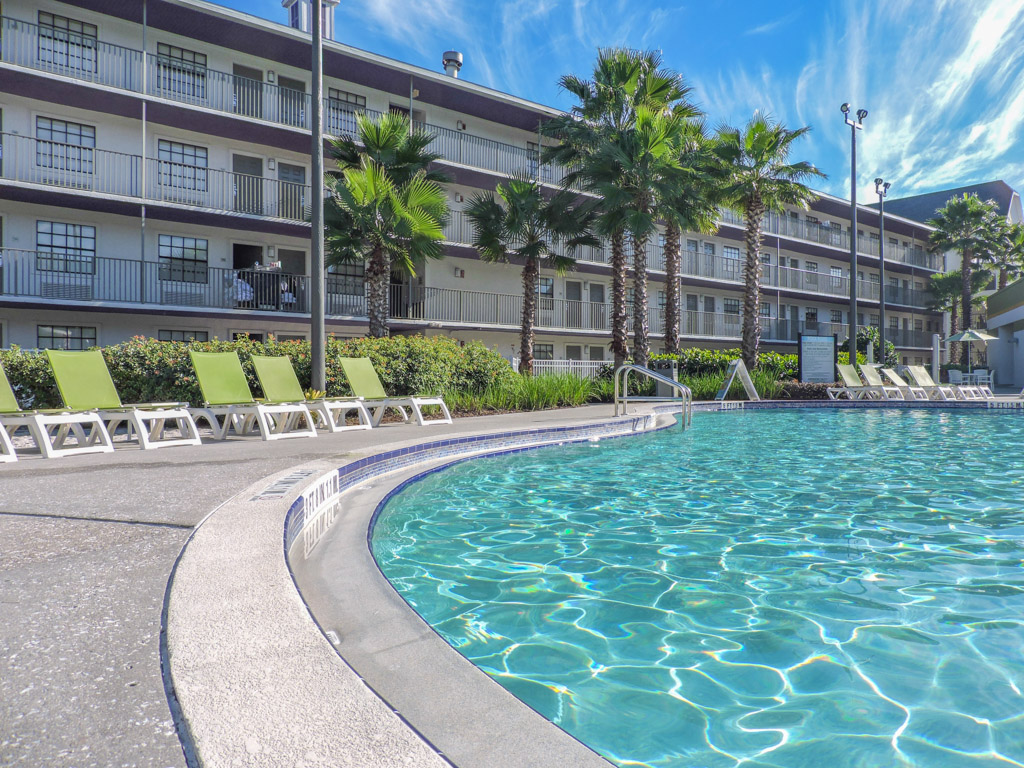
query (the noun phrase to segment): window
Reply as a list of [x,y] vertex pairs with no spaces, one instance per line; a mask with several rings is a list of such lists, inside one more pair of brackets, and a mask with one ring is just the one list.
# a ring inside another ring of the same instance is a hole
[[552,310],[554,306],[554,279],[550,277],[540,277],[538,284],[539,308],[543,310]]
[[334,88],[328,88],[327,112],[325,116],[328,132],[334,134],[354,133],[356,129],[355,113],[366,109],[366,97],[361,95]]
[[37,269],[45,272],[59,272],[90,275],[95,273],[96,239],[96,228],[91,226],[49,221],[36,221],[36,232]]
[[762,252],[758,255],[760,255],[760,260],[763,265],[767,266],[771,265],[771,252]]
[[582,345],[566,345],[565,349],[566,351],[566,359],[580,361],[583,359],[582,354]]
[[923,325],[923,319],[914,319],[914,331],[920,332],[924,330]]
[[667,303],[667,297],[665,291],[658,291],[657,296],[657,307],[662,310],[666,307]]
[[764,318],[771,318],[771,303],[766,301],[761,301],[759,309],[759,315]]
[[805,322],[809,324],[816,324],[818,321],[818,310],[815,308],[807,308],[805,311]]
[[207,239],[159,234],[158,239],[158,253],[161,280],[195,283],[206,283],[208,279],[208,243]]
[[231,340],[236,341],[246,339],[256,342],[262,343],[265,339],[265,335],[263,332],[251,331],[231,331]]
[[[818,264],[815,262],[808,262],[810,261],[804,263],[804,270],[810,272],[818,272]],[[795,268],[797,268],[798,264],[795,260],[791,259],[791,265]]]
[[593,344],[589,348],[589,359],[592,361],[604,361],[604,349],[601,345]]
[[830,320],[832,323],[841,324],[842,322],[842,310],[830,310]]
[[97,26],[51,13],[38,11],[38,29],[37,55],[40,62],[58,67],[87,72],[97,72]]
[[[739,248],[730,246],[725,246],[722,253],[725,258],[737,260],[740,258],[740,253]],[[710,253],[712,256],[714,252],[713,250],[714,246],[711,245],[712,249]]]
[[714,256],[716,251],[714,243],[706,242],[703,244],[704,254],[708,256]]
[[880,323],[879,314],[870,314],[870,320],[869,324],[874,327],[878,327]]
[[688,251],[694,252],[698,252],[698,241],[694,239],[686,239],[686,247]]
[[164,199],[192,199],[196,193],[205,193],[207,189],[207,176],[208,150],[203,147],[164,140],[158,140],[159,182]]
[[284,342],[304,341],[307,340],[307,336],[303,334],[290,334],[286,333],[282,334],[274,334],[277,341]]
[[898,238],[890,237],[886,240],[888,240],[888,244],[891,245],[895,246],[899,244]]
[[554,359],[554,345],[549,343],[535,343],[533,349],[534,359],[539,360],[550,360]]
[[725,298],[723,301],[723,313],[730,315],[740,315],[740,300],[733,298]]
[[365,296],[365,263],[350,263],[348,264],[341,264],[331,267],[326,277],[326,293],[360,296]]
[[96,346],[97,338],[97,332],[95,327],[41,325],[37,327],[37,348],[44,349],[83,350]]
[[158,341],[188,342],[193,341],[205,342],[209,340],[208,331],[176,330],[158,330]]
[[202,100],[206,98],[207,58],[204,54],[163,43],[157,43],[157,88],[180,97]]
[[890,316],[889,321],[890,319],[890,330],[899,330],[899,318],[895,316]]
[[92,174],[94,169],[94,150],[96,142],[96,130],[94,126],[42,117],[36,117],[36,166],[83,174]]

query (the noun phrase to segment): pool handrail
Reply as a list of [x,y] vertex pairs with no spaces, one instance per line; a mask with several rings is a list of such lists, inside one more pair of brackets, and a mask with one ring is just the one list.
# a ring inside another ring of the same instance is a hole
[[[633,364],[624,364],[614,371],[614,415],[618,416],[621,402],[623,416],[628,402],[678,402],[682,404],[682,412],[681,425],[684,430],[692,423],[692,392],[688,387],[669,377],[645,367]],[[679,392],[679,396],[628,396],[628,380],[631,373],[636,373],[644,376],[666,385]]]

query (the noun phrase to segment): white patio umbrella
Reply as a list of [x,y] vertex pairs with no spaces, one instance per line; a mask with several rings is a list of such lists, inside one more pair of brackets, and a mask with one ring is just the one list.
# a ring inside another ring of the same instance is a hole
[[997,337],[976,329],[967,329],[952,335],[945,340],[948,342],[968,342],[968,373],[971,369],[970,361],[972,345],[975,341],[979,341],[985,344],[989,341],[998,339]]

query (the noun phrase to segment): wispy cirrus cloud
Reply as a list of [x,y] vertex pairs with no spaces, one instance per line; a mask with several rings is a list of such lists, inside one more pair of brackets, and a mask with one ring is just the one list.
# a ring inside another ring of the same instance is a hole
[[763,35],[774,32],[795,20],[799,15],[799,11],[795,11],[780,18],[760,24],[745,30],[742,34],[746,36],[750,36]]

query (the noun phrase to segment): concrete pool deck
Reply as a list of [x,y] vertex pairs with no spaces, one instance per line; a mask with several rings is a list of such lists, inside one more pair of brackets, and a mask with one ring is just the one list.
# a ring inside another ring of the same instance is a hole
[[[93,454],[48,461],[30,456],[0,466],[0,763],[6,766],[150,766],[160,768],[187,766],[166,694],[161,663],[161,628],[168,581],[184,544],[211,511],[243,491],[297,466],[317,464],[327,469],[397,444],[433,440],[439,437],[610,420],[610,405],[460,419],[446,426],[386,425],[379,429],[269,442],[248,438],[147,452],[122,446],[113,454]],[[243,739],[239,765],[273,765],[265,748]],[[291,767],[316,754],[314,747],[290,755]],[[245,721],[222,724],[244,733]],[[385,762],[355,762],[351,765],[389,765]],[[330,765],[344,765],[335,754]],[[396,745],[378,743],[386,751]],[[236,565],[226,558],[223,567]]]
[[[161,663],[161,629],[169,626],[168,644],[182,649],[176,661],[192,718],[185,749],[197,745],[206,765],[448,765],[434,747],[405,725],[341,660],[312,623],[297,592],[275,604],[255,602],[245,583],[282,578],[282,572],[252,571],[252,552],[267,546],[266,532],[277,532],[272,546],[283,569],[282,501],[248,501],[264,487],[300,465],[327,471],[365,455],[395,447],[455,436],[612,420],[609,406],[464,419],[444,427],[386,426],[379,430],[266,443],[250,439],[148,452],[135,449],[50,461],[30,458],[0,467],[0,601],[0,764],[16,766],[186,766],[169,703]],[[281,720],[278,698],[295,697],[314,702],[338,685],[352,693],[343,701],[331,696],[316,721]],[[241,606],[238,615],[250,626],[281,629],[268,643],[209,602],[210,584],[218,585],[224,601]],[[195,531],[196,561],[186,548],[164,618],[166,590],[183,545]],[[279,688],[270,673],[272,665],[284,663],[304,673]],[[216,628],[237,627],[231,647],[206,642]],[[196,531],[208,512],[234,499],[237,517],[215,516]],[[253,727],[262,717],[280,722],[271,734]],[[303,664],[311,653],[323,664]],[[222,677],[229,665],[241,675]],[[551,755],[550,765],[570,764]],[[230,657],[243,664],[221,664]]]

